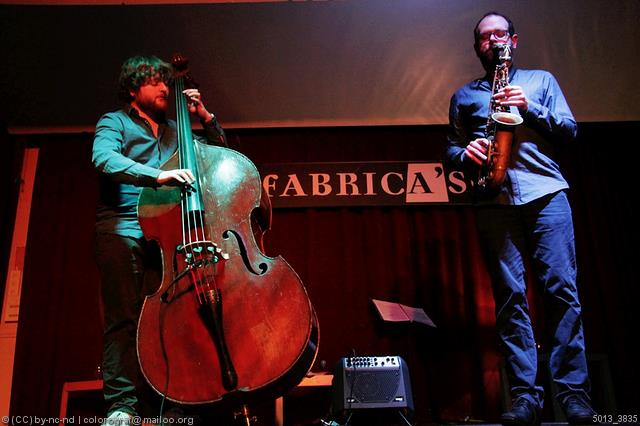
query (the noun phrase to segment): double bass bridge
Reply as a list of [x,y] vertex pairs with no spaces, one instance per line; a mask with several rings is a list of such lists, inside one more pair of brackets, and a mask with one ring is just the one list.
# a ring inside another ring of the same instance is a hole
[[183,255],[188,268],[196,268],[217,263],[221,258],[225,260],[229,260],[229,255],[223,252],[221,248],[216,244],[211,241],[205,240],[200,241],[194,241],[179,245],[175,253]]
[[[180,270],[174,277],[164,293],[162,294],[161,299],[164,303],[169,303],[177,297],[190,292],[195,289],[197,299],[200,304],[206,303],[204,296],[206,291],[211,288],[215,281],[215,266],[221,259],[228,260],[230,256],[210,240],[199,240],[179,245],[174,253],[174,271]],[[176,294],[176,288],[181,280],[189,274],[191,285]]]

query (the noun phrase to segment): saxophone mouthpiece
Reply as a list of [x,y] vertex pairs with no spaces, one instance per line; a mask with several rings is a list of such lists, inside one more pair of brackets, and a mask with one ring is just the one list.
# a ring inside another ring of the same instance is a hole
[[493,48],[494,53],[499,59],[501,63],[504,63],[512,60],[511,53],[511,47],[507,44],[502,43],[498,43],[494,45],[493,44],[492,50]]

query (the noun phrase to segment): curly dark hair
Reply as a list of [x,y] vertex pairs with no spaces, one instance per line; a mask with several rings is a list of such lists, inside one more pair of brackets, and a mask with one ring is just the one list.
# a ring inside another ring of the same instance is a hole
[[155,56],[135,56],[126,60],[122,65],[119,80],[119,91],[118,95],[121,100],[125,102],[129,102],[134,99],[129,92],[134,91],[141,87],[152,79],[156,78],[164,82],[168,85],[170,84],[173,76],[173,70],[170,64],[167,63]]

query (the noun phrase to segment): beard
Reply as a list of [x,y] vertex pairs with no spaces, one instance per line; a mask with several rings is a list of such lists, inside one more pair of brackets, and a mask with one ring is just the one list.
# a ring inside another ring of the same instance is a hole
[[156,121],[163,121],[165,120],[168,107],[168,102],[167,98],[160,97],[156,97],[152,99],[144,99],[138,100],[137,105],[142,111],[151,117]]
[[[500,44],[496,43],[489,49],[485,51],[478,54],[478,56],[485,70],[490,73],[493,73],[498,65],[501,63],[500,57],[500,50],[496,47]],[[511,42],[506,43],[502,43],[503,45],[505,44],[510,47],[512,54],[514,50]]]

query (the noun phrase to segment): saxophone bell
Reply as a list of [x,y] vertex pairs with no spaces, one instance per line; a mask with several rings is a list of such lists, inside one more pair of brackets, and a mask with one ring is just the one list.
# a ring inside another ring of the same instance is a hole
[[518,114],[508,112],[500,111],[501,112],[496,112],[491,115],[492,120],[502,125],[511,126],[515,126],[523,123],[523,118]]

